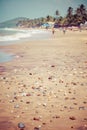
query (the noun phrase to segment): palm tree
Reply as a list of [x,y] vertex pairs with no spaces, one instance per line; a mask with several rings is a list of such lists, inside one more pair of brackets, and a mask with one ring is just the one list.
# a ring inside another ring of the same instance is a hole
[[84,5],[82,3],[76,10],[76,16],[79,23],[85,23],[86,20],[87,22],[87,11]]
[[82,22],[85,22],[87,19],[87,11],[84,5],[82,3],[80,6],[80,10],[82,18]]
[[69,17],[73,15],[73,8],[71,7],[69,7],[67,11],[67,16]]
[[46,17],[48,22],[49,20],[50,22],[50,16],[49,15]]
[[58,10],[55,11],[56,18],[58,21],[59,11]]
[[80,6],[80,11],[82,15],[85,14],[86,10],[85,6],[82,4]]
[[67,24],[70,25],[72,24],[73,20],[73,8],[71,7],[69,7],[67,11],[67,17],[66,15],[67,20]]

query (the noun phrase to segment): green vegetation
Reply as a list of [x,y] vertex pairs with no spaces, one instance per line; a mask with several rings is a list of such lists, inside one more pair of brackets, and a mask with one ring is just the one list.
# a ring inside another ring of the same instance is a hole
[[64,26],[66,27],[77,26],[79,27],[82,22],[83,25],[86,21],[87,23],[87,10],[85,6],[86,5],[80,4],[82,5],[78,6],[76,10],[72,10],[74,9],[72,7],[68,7],[66,14],[66,16],[62,17],[59,12],[59,10],[57,10],[54,12],[54,16],[48,15],[45,17],[38,18],[32,19],[27,18],[23,17],[21,17],[11,20],[1,23],[0,22],[0,27],[22,27],[26,28],[35,27],[39,27],[44,24],[47,23],[52,23],[56,26],[54,27],[64,27]]
[[75,10],[74,11],[72,7],[70,7],[67,9],[67,13],[65,17],[60,16],[59,11],[57,10],[55,11],[55,15],[54,17],[49,15],[48,16],[44,18],[42,17],[43,18],[34,19],[20,20],[17,24],[17,26],[28,27],[28,28],[31,27],[39,27],[43,24],[49,22],[54,22],[54,25],[55,23],[58,27],[69,26],[78,26],[82,23],[83,25],[87,20],[87,10],[85,6],[85,5],[82,4]]

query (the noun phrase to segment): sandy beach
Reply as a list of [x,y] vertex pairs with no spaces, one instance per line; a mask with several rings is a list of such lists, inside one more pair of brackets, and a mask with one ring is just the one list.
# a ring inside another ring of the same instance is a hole
[[20,44],[16,44],[0,47],[7,52],[12,54],[14,57],[14,59],[8,62],[4,63],[0,63],[0,121],[0,130],[19,130],[18,123],[22,122],[25,126],[24,130],[87,130],[87,31],[68,31],[64,35],[62,31],[56,31],[55,33],[51,38],[46,40],[30,41],[25,42]]

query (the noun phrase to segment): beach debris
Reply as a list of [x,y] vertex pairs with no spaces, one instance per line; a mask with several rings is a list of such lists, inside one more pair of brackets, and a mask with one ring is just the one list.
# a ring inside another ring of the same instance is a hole
[[10,99],[12,100],[9,100],[10,103],[14,102],[14,100]]
[[61,107],[60,111],[64,111],[63,107],[62,109]]
[[73,92],[70,91],[67,93],[71,94]]
[[75,120],[77,119],[73,116],[72,116],[70,117],[68,117],[70,118],[68,119]]
[[55,65],[51,65],[51,67],[55,67]]
[[53,120],[50,120],[50,124],[52,121]]
[[2,80],[6,80],[6,77],[1,77]]
[[22,97],[31,96],[31,94],[30,93],[22,92],[21,95]]
[[40,121],[40,117],[34,117],[33,120],[38,121]]
[[19,98],[15,95],[14,94],[14,99],[17,100]]
[[87,121],[87,118],[84,118],[85,121]]
[[78,105],[76,102],[72,104],[77,105]]
[[34,130],[40,130],[40,127],[34,127]]
[[48,78],[49,80],[53,80],[51,79],[54,77],[50,76]]
[[27,93],[26,96],[31,96],[31,94],[29,93]]
[[20,130],[24,130],[25,126],[25,124],[21,122],[19,123],[18,124],[18,128],[20,128]]
[[29,73],[29,75],[32,75],[32,73]]
[[68,100],[69,98],[70,97],[65,97],[65,100]]
[[30,104],[30,101],[27,101],[26,104]]
[[87,110],[87,107],[82,106],[78,108],[80,109],[78,110]]
[[71,100],[76,100],[76,98],[74,97],[72,97]]
[[66,109],[69,107],[65,106],[63,107]]
[[71,126],[72,129],[75,127]]
[[43,106],[46,107],[47,105],[47,103],[43,103]]
[[77,85],[77,83],[73,82],[70,83],[73,85]]
[[87,104],[87,102],[85,101],[82,103]]
[[70,109],[74,109],[75,108],[70,106],[69,110]]
[[60,83],[64,83],[64,81],[60,79],[59,82]]
[[28,93],[25,92],[21,93],[21,96],[26,96],[27,94]]
[[57,115],[56,115],[51,118],[56,118],[56,119],[61,117]]
[[19,105],[18,104],[13,107],[15,108],[19,108]]

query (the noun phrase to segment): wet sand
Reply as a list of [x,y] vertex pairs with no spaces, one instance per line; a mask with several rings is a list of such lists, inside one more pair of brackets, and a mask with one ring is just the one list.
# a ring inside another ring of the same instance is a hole
[[60,31],[56,31],[54,35],[48,40],[30,41],[25,43],[6,46],[1,47],[6,51],[11,53],[14,55],[14,59],[12,61],[0,64],[0,130],[19,130],[18,123],[21,122],[25,124],[25,130],[87,130],[87,31],[81,31],[83,32],[75,31],[67,31],[65,35]]

